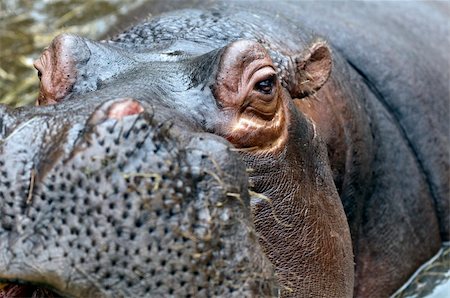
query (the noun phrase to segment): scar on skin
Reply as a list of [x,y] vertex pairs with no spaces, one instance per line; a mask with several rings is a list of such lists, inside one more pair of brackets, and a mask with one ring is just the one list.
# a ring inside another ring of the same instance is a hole
[[35,180],[35,169],[33,169],[31,170],[30,179],[30,185],[26,202],[27,205],[30,205],[32,201],[34,188]]
[[286,228],[291,228],[294,226],[291,224],[285,223],[279,219],[275,213],[275,211],[272,207],[272,205],[273,201],[268,197],[263,194],[252,191],[249,191],[250,196],[254,198],[260,199],[260,200],[268,202],[268,203],[271,207],[271,212],[276,222],[280,225]]
[[143,113],[144,109],[140,103],[130,98],[127,98],[123,100],[123,101],[115,103],[108,109],[108,112],[107,117],[111,119],[114,119],[119,120],[127,116]]

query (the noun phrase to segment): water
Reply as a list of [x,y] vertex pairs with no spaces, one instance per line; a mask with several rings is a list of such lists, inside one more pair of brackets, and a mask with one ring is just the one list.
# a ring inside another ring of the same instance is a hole
[[[34,103],[38,93],[39,82],[32,63],[57,34],[68,32],[82,35],[94,39],[110,36],[122,30],[138,19],[142,19],[150,14],[156,14],[176,8],[194,7],[203,5],[214,0],[165,1],[161,0],[42,0],[37,1],[21,0],[0,0],[0,103],[18,106]],[[450,298],[450,244],[448,244],[433,261],[422,268],[421,272],[414,276],[409,283],[392,297],[396,298],[416,298],[420,297],[435,298]]]
[[450,243],[447,242],[441,249],[438,254],[420,268],[416,272],[405,285],[404,287],[400,288],[398,292],[393,295],[392,298],[450,298]]

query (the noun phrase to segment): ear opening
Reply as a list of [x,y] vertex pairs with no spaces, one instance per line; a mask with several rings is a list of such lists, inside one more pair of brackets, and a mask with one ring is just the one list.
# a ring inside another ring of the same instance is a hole
[[316,41],[310,45],[306,52],[294,57],[294,63],[295,65],[294,70],[295,74],[293,82],[290,82],[290,93],[293,98],[301,98],[309,96],[313,94],[323,86],[330,76],[332,67],[332,56],[330,48],[325,41]]

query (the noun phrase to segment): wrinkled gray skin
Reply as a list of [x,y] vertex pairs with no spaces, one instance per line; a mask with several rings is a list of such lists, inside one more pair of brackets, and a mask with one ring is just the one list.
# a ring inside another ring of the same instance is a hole
[[[70,55],[76,56],[78,75],[70,92],[57,105],[16,109],[0,106],[0,281],[42,285],[66,296],[221,296],[274,296],[280,289],[284,296],[308,296],[314,293],[333,298],[337,294],[321,285],[320,270],[306,270],[300,277],[316,276],[290,294],[288,285],[276,280],[277,259],[269,254],[270,264],[259,245],[251,214],[279,181],[270,180],[265,184],[258,180],[271,165],[256,165],[249,152],[240,153],[215,130],[220,108],[211,90],[224,47],[236,40],[244,39],[256,41],[264,45],[277,65],[278,77],[285,89],[289,87],[290,57],[302,52],[321,35],[328,41],[333,53],[333,74],[316,96],[296,100],[313,100],[312,105],[331,104],[322,98],[340,98],[333,105],[339,115],[328,121],[330,132],[336,130],[336,139],[319,136],[319,148],[326,148],[328,154],[307,155],[315,164],[324,165],[324,188],[332,188],[341,197],[351,234],[356,271],[344,269],[344,294],[360,297],[384,297],[394,292],[418,266],[436,252],[442,240],[449,240],[449,171],[448,16],[434,4],[412,3],[296,3],[280,5],[262,4],[256,9],[236,6],[218,9],[178,11],[141,23],[109,41],[100,43],[66,35]],[[108,108],[126,97],[140,102],[145,112],[120,119],[107,119]],[[294,126],[289,128],[299,140],[312,138],[312,123],[307,110],[299,109],[291,125],[305,125],[310,128],[298,132]],[[344,159],[335,156],[335,147],[345,147]],[[313,119],[320,125],[328,122],[319,116]],[[300,252],[308,263],[309,251]],[[327,180],[328,170],[334,180]]]

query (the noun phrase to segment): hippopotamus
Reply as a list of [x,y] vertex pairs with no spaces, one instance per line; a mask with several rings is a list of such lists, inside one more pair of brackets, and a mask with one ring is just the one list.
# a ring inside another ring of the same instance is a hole
[[96,41],[67,33],[56,37],[35,63],[41,81],[37,107],[12,108],[0,105],[0,296],[135,297],[181,296],[186,297],[389,297],[423,263],[436,253],[443,241],[449,241],[449,104],[448,11],[431,2],[380,2],[346,3],[339,2],[245,3],[222,3],[172,12],[144,20],[108,40]]

